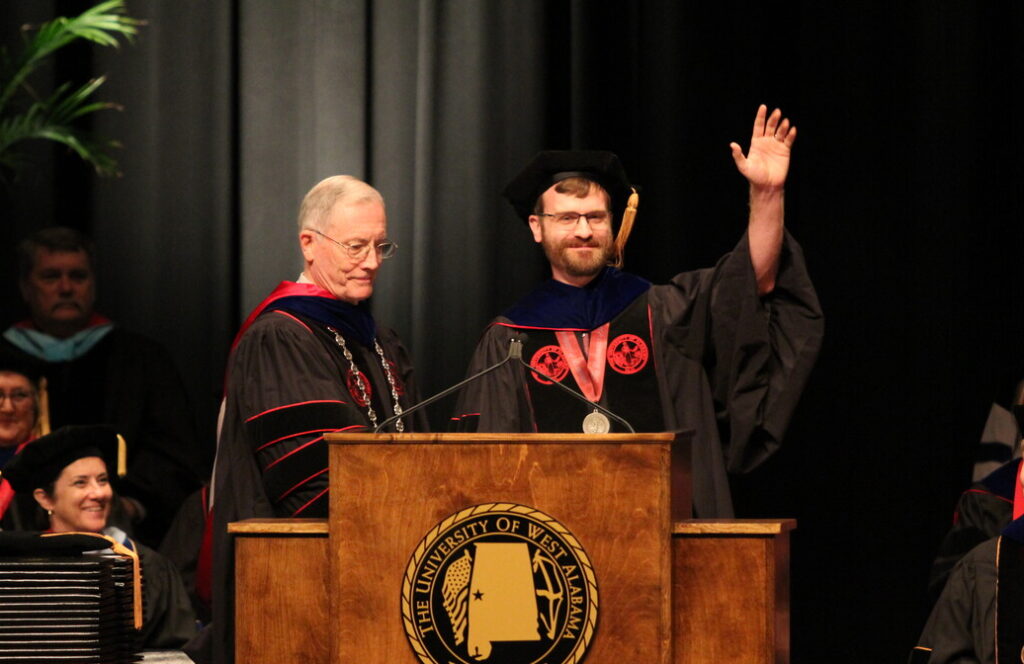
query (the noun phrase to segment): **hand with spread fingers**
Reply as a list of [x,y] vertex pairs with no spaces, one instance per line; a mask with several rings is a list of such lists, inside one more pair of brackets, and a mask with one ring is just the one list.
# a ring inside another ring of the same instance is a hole
[[745,176],[753,188],[770,190],[783,188],[785,182],[789,165],[791,149],[797,134],[796,126],[791,126],[789,118],[783,118],[781,110],[776,108],[769,117],[766,106],[761,104],[755,117],[750,147],[747,156],[743,154],[741,147],[736,142],[730,143],[733,158],[740,173]]

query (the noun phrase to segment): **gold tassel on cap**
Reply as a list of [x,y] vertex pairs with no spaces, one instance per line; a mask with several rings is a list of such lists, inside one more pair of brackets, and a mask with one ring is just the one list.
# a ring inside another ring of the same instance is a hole
[[118,447],[117,452],[117,477],[124,477],[127,473],[127,455],[126,442],[124,438],[121,434],[117,434],[117,443]]
[[36,423],[33,432],[35,438],[50,434],[51,430],[49,411],[49,403],[47,385],[47,381],[45,377],[40,377],[38,382],[36,391],[37,395],[37,414]]
[[613,266],[620,269],[624,264],[624,250],[633,226],[638,207],[639,197],[637,190],[631,186],[632,192],[628,200],[626,209],[624,213],[618,234],[615,241],[615,254]]

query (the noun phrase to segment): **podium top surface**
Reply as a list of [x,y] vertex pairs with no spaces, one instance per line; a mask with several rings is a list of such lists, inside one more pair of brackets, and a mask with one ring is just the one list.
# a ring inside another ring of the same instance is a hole
[[321,535],[326,536],[328,532],[328,524],[327,519],[319,518],[254,518],[228,523],[228,532],[232,534],[253,535],[280,535],[284,536],[309,535]]
[[693,436],[691,431],[629,434],[623,433],[597,435],[580,433],[570,434],[544,433],[393,433],[326,433],[323,438],[330,444],[353,445],[370,443],[409,444],[433,443],[440,444],[492,443],[565,444],[660,444],[686,440]]
[[[792,531],[796,528],[796,519],[724,519],[712,520],[693,519],[672,523],[671,534],[676,535],[703,536],[773,536]],[[254,519],[228,523],[228,533],[239,535],[278,535],[282,536],[327,535],[329,530],[327,519]]]
[[692,519],[674,523],[672,527],[672,535],[703,536],[772,536],[782,534],[794,530],[797,524],[796,519],[788,518],[780,519]]

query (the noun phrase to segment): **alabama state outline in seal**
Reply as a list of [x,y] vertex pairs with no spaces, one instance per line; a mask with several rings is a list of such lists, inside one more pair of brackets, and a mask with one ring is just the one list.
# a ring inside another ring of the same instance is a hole
[[582,661],[596,631],[599,593],[591,561],[576,537],[552,517],[531,507],[512,503],[488,503],[467,508],[442,520],[422,538],[408,564],[403,580],[401,607],[406,636],[414,652],[424,664],[573,664]]

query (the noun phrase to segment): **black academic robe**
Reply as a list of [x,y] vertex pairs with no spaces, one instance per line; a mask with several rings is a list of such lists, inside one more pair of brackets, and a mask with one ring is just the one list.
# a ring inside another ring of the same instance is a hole
[[203,624],[209,623],[211,619],[211,609],[208,597],[201,597],[197,591],[197,574],[208,513],[209,487],[205,486],[185,501],[169,528],[158,552],[168,559],[179,571],[197,617]]
[[[324,432],[369,430],[371,422],[350,375],[350,365],[324,323],[292,311],[268,311],[261,314],[241,336],[229,361],[223,428],[219,440],[212,499],[214,522],[213,577],[213,645],[215,662],[226,664],[233,661],[233,547],[226,531],[228,522],[249,518],[286,517],[326,517],[328,504],[327,445],[323,440]],[[380,423],[393,413],[390,388],[377,353],[354,336],[344,336],[359,371],[367,378],[371,402]],[[419,401],[409,354],[393,331],[379,327],[375,334],[389,363],[403,409]],[[404,419],[406,431],[426,430],[422,416]]]
[[998,538],[993,538],[974,548],[956,564],[929,618],[910,659],[911,664],[945,664],[950,663],[967,664],[994,663],[994,643],[996,568],[995,562]]
[[[820,348],[824,319],[798,244],[786,234],[775,289],[768,297],[759,297],[746,237],[713,268],[679,274],[668,284],[650,286],[619,307],[590,316],[586,329],[559,321],[579,319],[560,310],[558,296],[547,298],[552,324],[523,313],[522,305],[509,310],[514,317],[500,316],[485,330],[467,370],[470,375],[507,357],[510,338],[523,331],[530,337],[522,359],[543,365],[557,329],[573,331],[585,344],[581,331],[591,336],[594,328],[610,321],[606,383],[599,403],[634,423],[637,431],[693,431],[693,506],[698,517],[730,517],[733,511],[726,472],[743,473],[756,467],[777,449]],[[457,407],[456,418],[478,418],[477,430],[490,432],[581,431],[581,422],[590,409],[585,404],[566,400],[553,386],[545,386],[522,367],[510,364],[466,387]],[[579,389],[570,371],[562,379],[565,385]],[[601,305],[590,300],[586,306],[599,312]]]
[[197,440],[193,415],[179,374],[167,351],[159,344],[141,335],[116,327],[84,355],[72,361],[47,363],[25,353],[4,339],[0,339],[5,351],[38,364],[47,378],[51,428],[55,429],[68,424],[110,424],[124,437],[127,445],[128,474],[119,483],[120,494],[140,500],[147,512],[146,519],[133,528],[132,535],[153,546],[157,546],[182,501],[198,488],[208,475],[212,454],[212,445],[204,446]]
[[990,539],[974,548],[956,564],[939,598],[909,659],[912,664],[1019,664],[1024,653],[1024,539],[1024,517],[1008,524],[999,536]]
[[178,650],[197,633],[196,617],[181,577],[176,567],[164,556],[140,543],[136,543],[143,576],[144,622],[140,635],[140,641],[144,650]]
[[974,484],[959,497],[954,516],[953,524],[940,545],[939,551],[931,569],[928,589],[933,603],[939,596],[954,566],[966,553],[979,544],[997,535],[1012,521],[1014,485],[1019,474],[1021,459],[1014,459],[1004,464],[984,478]]

